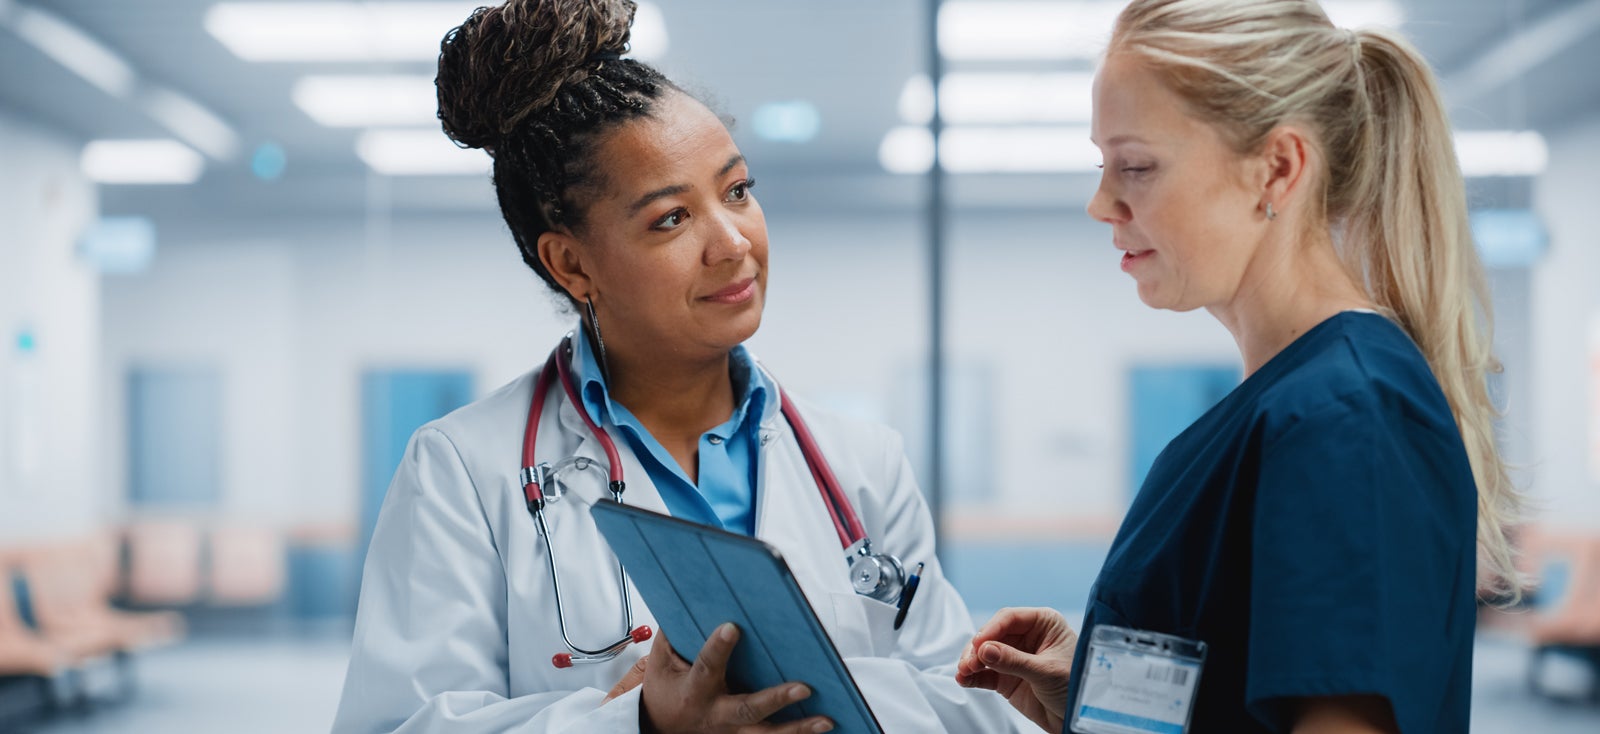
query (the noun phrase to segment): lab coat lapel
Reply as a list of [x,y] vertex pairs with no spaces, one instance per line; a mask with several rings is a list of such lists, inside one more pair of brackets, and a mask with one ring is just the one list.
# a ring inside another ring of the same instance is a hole
[[831,600],[833,594],[850,591],[844,554],[830,515],[795,439],[792,429],[781,415],[779,395],[774,395],[762,423],[762,466],[756,494],[757,537],[778,548],[823,624],[836,639],[839,634],[839,622]]

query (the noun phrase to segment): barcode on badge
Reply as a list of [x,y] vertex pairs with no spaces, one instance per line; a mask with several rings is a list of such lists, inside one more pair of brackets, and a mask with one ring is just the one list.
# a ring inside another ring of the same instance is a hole
[[1190,669],[1173,666],[1150,666],[1146,672],[1146,679],[1181,686],[1187,685]]

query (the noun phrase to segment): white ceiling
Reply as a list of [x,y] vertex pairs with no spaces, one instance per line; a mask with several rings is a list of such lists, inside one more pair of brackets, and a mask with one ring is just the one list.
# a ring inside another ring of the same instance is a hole
[[[815,211],[914,210],[923,187],[919,179],[883,174],[878,161],[878,142],[899,121],[898,96],[907,78],[925,68],[928,2],[921,0],[660,0],[672,46],[660,65],[672,78],[709,94],[719,110],[745,120],[763,102],[803,99],[816,105],[822,120],[820,136],[805,144],[761,142],[743,125],[736,132],[760,179],[762,200]],[[201,27],[210,0],[0,0],[0,12],[21,3],[49,11],[125,57],[144,81],[183,93],[212,111],[236,131],[244,154],[231,161],[210,161],[203,179],[190,186],[109,186],[102,188],[102,208],[113,214],[146,214],[159,219],[223,219],[266,222],[286,216],[361,217],[377,202],[398,212],[489,212],[495,203],[482,178],[400,178],[376,182],[354,152],[355,130],[322,127],[289,100],[293,81],[308,73],[432,73],[431,63],[340,64],[248,63],[235,57]],[[1439,68],[1459,127],[1555,129],[1600,112],[1600,24],[1581,26],[1575,20],[1596,15],[1600,0],[1403,0],[1407,33]],[[22,118],[77,139],[163,137],[171,134],[136,107],[99,90],[6,30],[0,29],[0,113]],[[1080,207],[1091,185],[1086,176],[963,176],[951,186],[958,202],[969,207]],[[276,181],[260,181],[249,172],[248,152],[268,141],[287,151],[287,172]],[[1041,69],[1071,70],[1070,61]]]

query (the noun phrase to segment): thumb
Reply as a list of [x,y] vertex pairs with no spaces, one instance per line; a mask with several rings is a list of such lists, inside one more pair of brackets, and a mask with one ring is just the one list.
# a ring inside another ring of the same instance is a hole
[[645,677],[649,656],[642,656],[635,663],[606,695],[602,703],[608,702],[613,699],[626,693],[633,688],[641,684]]

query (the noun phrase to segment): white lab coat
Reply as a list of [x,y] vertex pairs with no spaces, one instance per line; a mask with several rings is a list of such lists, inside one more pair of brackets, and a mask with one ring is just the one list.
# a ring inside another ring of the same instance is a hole
[[[612,661],[557,670],[550,657],[563,651],[543,545],[518,484],[521,447],[535,373],[527,374],[483,399],[422,427],[413,437],[383,504],[366,560],[351,657],[334,732],[636,732],[639,714],[640,688],[602,705],[605,694],[652,644],[633,645]],[[902,629],[893,631],[894,607],[853,593],[840,540],[774,395],[761,419],[761,472],[755,494],[756,537],[779,548],[886,732],[1001,732],[1034,729],[994,692],[963,689],[953,681],[954,662],[974,631],[967,610],[936,561],[934,525],[895,432],[797,403],[878,551],[896,554],[909,567],[926,562],[921,584]],[[608,494],[592,472],[583,472],[560,503],[547,508],[569,628],[577,645],[597,648],[624,634],[614,557],[588,514],[589,505]],[[573,455],[604,461],[604,454],[557,383],[541,416],[537,459],[551,462]],[[668,509],[626,441],[618,438],[630,504],[664,513]],[[635,624],[655,626],[654,618],[630,584]]]

